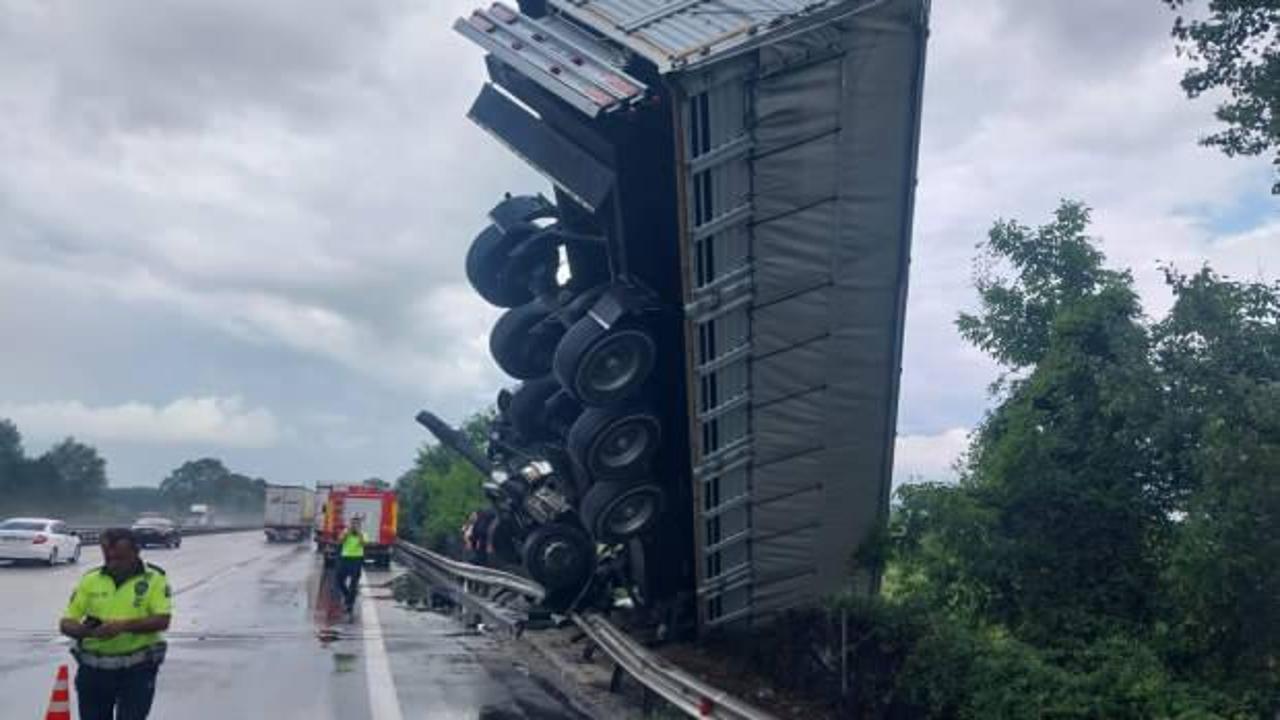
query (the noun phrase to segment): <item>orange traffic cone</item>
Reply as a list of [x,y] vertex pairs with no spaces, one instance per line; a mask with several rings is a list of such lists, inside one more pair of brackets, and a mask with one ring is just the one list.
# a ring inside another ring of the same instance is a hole
[[59,665],[45,720],[72,720],[70,712],[69,677],[67,664]]

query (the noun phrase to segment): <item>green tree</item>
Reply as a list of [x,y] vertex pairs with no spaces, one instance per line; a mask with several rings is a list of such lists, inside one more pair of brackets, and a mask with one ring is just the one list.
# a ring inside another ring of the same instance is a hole
[[171,506],[176,509],[184,509],[197,502],[207,501],[210,491],[218,482],[230,475],[230,472],[220,460],[213,458],[205,458],[186,462],[172,472],[160,483],[160,491],[166,498]]
[[[1229,156],[1275,153],[1274,163],[1280,176],[1280,3],[1276,0],[1209,0],[1207,16],[1198,18],[1178,17],[1173,29],[1181,50],[1196,63],[1183,77],[1182,86],[1189,97],[1194,98],[1212,90],[1224,90],[1230,98],[1216,109],[1216,116],[1227,128],[1202,139],[1203,143],[1220,149]],[[1195,3],[1188,0],[1163,0],[1170,7],[1180,10]],[[1280,194],[1279,178],[1271,190]]]
[[206,503],[212,505],[220,514],[231,513],[249,516],[261,513],[264,504],[266,480],[230,472],[220,460],[213,458],[204,458],[186,462],[161,481],[160,492],[175,511],[182,511],[194,503]]
[[23,448],[21,435],[15,424],[10,420],[0,418],[0,468],[15,465],[25,460],[25,453]]
[[20,432],[14,423],[6,419],[0,419],[0,508],[10,507],[14,506],[18,491],[19,475],[26,460]]
[[1086,232],[1090,219],[1090,210],[1081,202],[1063,201],[1049,224],[1033,229],[1012,220],[998,220],[980,245],[973,279],[981,303],[978,314],[961,313],[956,324],[962,336],[1010,370],[1020,370],[1037,364],[1049,349],[1054,322],[1062,308],[1107,288],[1128,287],[1128,276],[1105,268],[1102,255]]
[[0,420],[0,507],[12,512],[53,513],[80,515],[97,511],[102,492],[107,483],[105,462],[93,447],[67,438],[36,459],[26,457],[18,427],[8,420]]
[[[1173,630],[1176,662],[1184,670],[1206,676],[1240,694],[1255,688],[1280,688],[1280,506],[1280,289],[1273,285],[1233,282],[1205,269],[1194,275],[1166,274],[1177,299],[1169,315],[1155,327],[1158,363],[1169,395],[1161,437],[1168,454],[1167,464],[1179,487],[1178,522],[1165,578],[1170,593],[1168,623]],[[1263,702],[1280,706],[1280,692],[1273,691]]]
[[82,506],[100,498],[107,485],[106,464],[95,448],[76,441],[74,438],[66,438],[44,454],[42,459],[48,462],[57,472],[58,482],[57,495],[67,501],[74,500]]
[[982,249],[977,275],[980,309],[958,320],[964,336],[993,355],[1006,369],[994,406],[975,433],[958,483],[903,487],[891,517],[884,589],[891,609],[926,618],[910,627],[897,682],[918,716],[955,717],[1015,716],[1031,697],[1036,710],[1064,717],[1271,717],[1280,707],[1280,393],[1280,286],[1222,279],[1207,268],[1193,275],[1165,271],[1176,302],[1163,320],[1145,321],[1126,272],[1109,271],[1087,234],[1088,211],[1077,203],[1063,203],[1051,224],[1033,230],[1013,222],[998,222]]
[[[426,444],[419,449],[412,468],[397,479],[396,486],[400,504],[400,526],[402,535],[411,540],[428,544],[439,549],[455,549],[459,540],[459,530],[469,513],[487,505],[482,489],[484,477],[457,453],[439,444]],[[494,416],[491,411],[471,416],[462,427],[471,442],[483,450],[486,445],[490,426]]]
[[429,543],[438,547],[447,547],[458,537],[461,527],[469,514],[485,506],[487,502],[482,490],[483,477],[469,465],[460,462],[455,464],[444,474],[428,474],[424,478],[428,500],[428,512],[423,525],[423,537]]
[[25,512],[45,514],[81,509],[77,507],[68,508],[65,497],[61,493],[62,479],[57,467],[45,457],[26,460],[20,465],[13,483],[13,491],[10,500],[16,508],[21,508]]
[[1090,211],[1080,203],[1063,202],[1051,223],[1034,230],[1012,221],[997,222],[982,247],[976,282],[981,302],[979,312],[959,316],[961,334],[1012,371],[1023,371],[1007,382],[1003,402],[989,414],[975,434],[961,482],[955,486],[930,486],[904,492],[893,531],[901,547],[909,550],[903,580],[957,611],[1010,628],[1021,638],[1035,642],[1066,642],[1099,638],[1111,625],[1140,624],[1150,619],[1149,590],[1158,572],[1146,548],[1165,522],[1156,483],[1149,476],[1152,449],[1147,435],[1157,413],[1157,382],[1148,359],[1149,342],[1129,275],[1104,268],[1104,258],[1086,234]]

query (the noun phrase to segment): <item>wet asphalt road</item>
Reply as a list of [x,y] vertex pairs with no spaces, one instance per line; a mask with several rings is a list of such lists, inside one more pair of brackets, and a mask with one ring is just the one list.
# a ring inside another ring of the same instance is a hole
[[[580,718],[490,638],[466,632],[450,618],[400,608],[382,585],[396,573],[366,570],[361,602],[353,622],[338,616],[328,579],[308,545],[268,545],[259,533],[186,538],[180,550],[145,550],[144,559],[165,568],[173,588],[175,607],[168,660],[161,671],[153,718],[195,720],[266,718],[277,720],[407,720],[422,718],[493,720]],[[101,562],[98,550],[86,548],[80,566],[38,567],[0,566],[0,711],[5,720],[41,720],[58,664],[70,661],[67,642],[56,634],[57,620],[79,575]]]

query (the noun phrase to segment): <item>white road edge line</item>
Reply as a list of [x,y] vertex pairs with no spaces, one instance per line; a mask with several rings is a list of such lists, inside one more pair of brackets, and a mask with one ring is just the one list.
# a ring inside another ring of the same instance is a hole
[[366,678],[369,696],[371,720],[404,720],[383,638],[382,628],[375,602],[364,592],[370,588],[362,580],[361,584],[360,605],[361,620],[363,626]]

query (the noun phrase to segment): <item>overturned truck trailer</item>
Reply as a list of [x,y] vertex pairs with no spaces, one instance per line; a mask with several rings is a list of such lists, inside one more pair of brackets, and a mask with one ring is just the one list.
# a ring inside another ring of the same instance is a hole
[[511,196],[498,203],[468,256],[468,276],[483,296],[508,309],[490,339],[498,363],[523,384],[498,398],[503,417],[489,447],[498,480],[520,477],[521,508],[513,553],[540,580],[558,572],[619,579],[642,603],[689,611],[699,631],[759,625],[776,613],[844,589],[872,589],[876,578],[854,569],[853,553],[887,512],[892,469],[929,0],[522,0],[517,7],[497,3],[458,21],[456,29],[486,50],[489,76],[470,117],[551,181],[555,197]]

